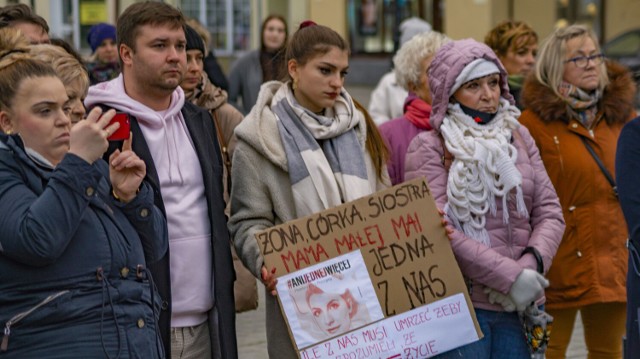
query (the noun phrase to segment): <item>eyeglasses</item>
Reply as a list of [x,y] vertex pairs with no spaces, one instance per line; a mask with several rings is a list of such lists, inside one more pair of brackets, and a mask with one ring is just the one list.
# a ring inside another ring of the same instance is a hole
[[565,63],[572,62],[578,67],[581,68],[585,68],[588,66],[588,62],[591,61],[595,66],[599,65],[603,63],[605,57],[604,54],[594,54],[596,55],[586,56],[581,56],[572,58],[565,61]]

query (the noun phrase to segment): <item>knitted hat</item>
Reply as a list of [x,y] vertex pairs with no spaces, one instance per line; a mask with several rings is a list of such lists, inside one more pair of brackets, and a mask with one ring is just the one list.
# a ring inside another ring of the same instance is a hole
[[187,25],[185,27],[185,34],[187,43],[186,44],[186,50],[200,50],[204,56],[205,52],[205,47],[204,42],[198,33],[191,26]]
[[432,30],[431,25],[425,21],[417,17],[412,17],[405,20],[400,24],[399,29],[401,33],[399,45],[401,46],[415,36],[421,33],[427,32]]
[[500,74],[500,70],[494,62],[487,60],[483,58],[478,58],[465,66],[458,76],[456,78],[454,83],[449,92],[449,96],[453,95],[462,85],[472,80],[496,73]]
[[95,53],[96,49],[101,45],[103,41],[107,39],[112,39],[115,43],[116,39],[116,27],[110,24],[104,23],[100,23],[91,27],[87,36],[87,40],[92,50],[92,53]]

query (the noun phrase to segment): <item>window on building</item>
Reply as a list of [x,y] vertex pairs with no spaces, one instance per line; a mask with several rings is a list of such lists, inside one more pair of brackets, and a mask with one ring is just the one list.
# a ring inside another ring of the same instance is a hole
[[437,14],[432,11],[440,2],[436,0],[347,0],[348,27],[351,47],[353,53],[393,53],[398,48],[399,36],[399,24],[404,20],[410,17],[419,17],[432,24],[439,23]]
[[[76,48],[79,48],[87,51],[91,51],[87,39],[89,31],[93,25],[100,23],[110,23],[107,9],[108,5],[106,0],[81,0],[78,5],[76,0],[64,0],[63,3],[65,3],[64,7],[63,14],[70,14],[65,17],[65,23],[67,23],[71,26],[78,26],[79,32],[78,40],[80,46]],[[74,12],[79,13],[79,24],[74,24],[74,21],[77,21],[78,16],[73,16]],[[74,8],[79,6],[75,11]]]
[[557,19],[556,27],[562,27],[571,24],[578,23],[588,25],[602,41],[603,34],[603,0],[557,0]]
[[210,45],[217,54],[224,55],[249,49],[250,43],[251,0],[180,0],[180,7],[184,14],[188,17],[197,19],[208,28],[212,39]]

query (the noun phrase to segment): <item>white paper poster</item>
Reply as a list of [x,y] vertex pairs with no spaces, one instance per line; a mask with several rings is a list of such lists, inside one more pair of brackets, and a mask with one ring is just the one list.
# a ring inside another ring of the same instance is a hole
[[298,350],[308,347],[385,318],[382,311],[362,256],[358,250],[331,259],[283,276],[278,279],[277,290]]
[[395,359],[419,359],[428,358],[475,341],[479,338],[462,292],[446,298],[403,313],[369,325],[303,350],[300,353],[302,359],[321,359],[325,358],[338,359],[374,358]]

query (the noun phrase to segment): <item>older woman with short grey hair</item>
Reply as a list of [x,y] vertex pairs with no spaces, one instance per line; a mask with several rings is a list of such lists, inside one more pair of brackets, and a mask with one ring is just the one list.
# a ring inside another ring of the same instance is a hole
[[391,157],[387,165],[392,184],[397,184],[404,181],[404,164],[406,151],[412,139],[419,133],[431,129],[429,122],[431,110],[431,97],[429,88],[427,71],[435,53],[442,45],[450,41],[449,37],[434,31],[417,35],[403,45],[393,59],[397,83],[409,92],[404,104],[404,116],[379,125],[379,129],[391,153]]

